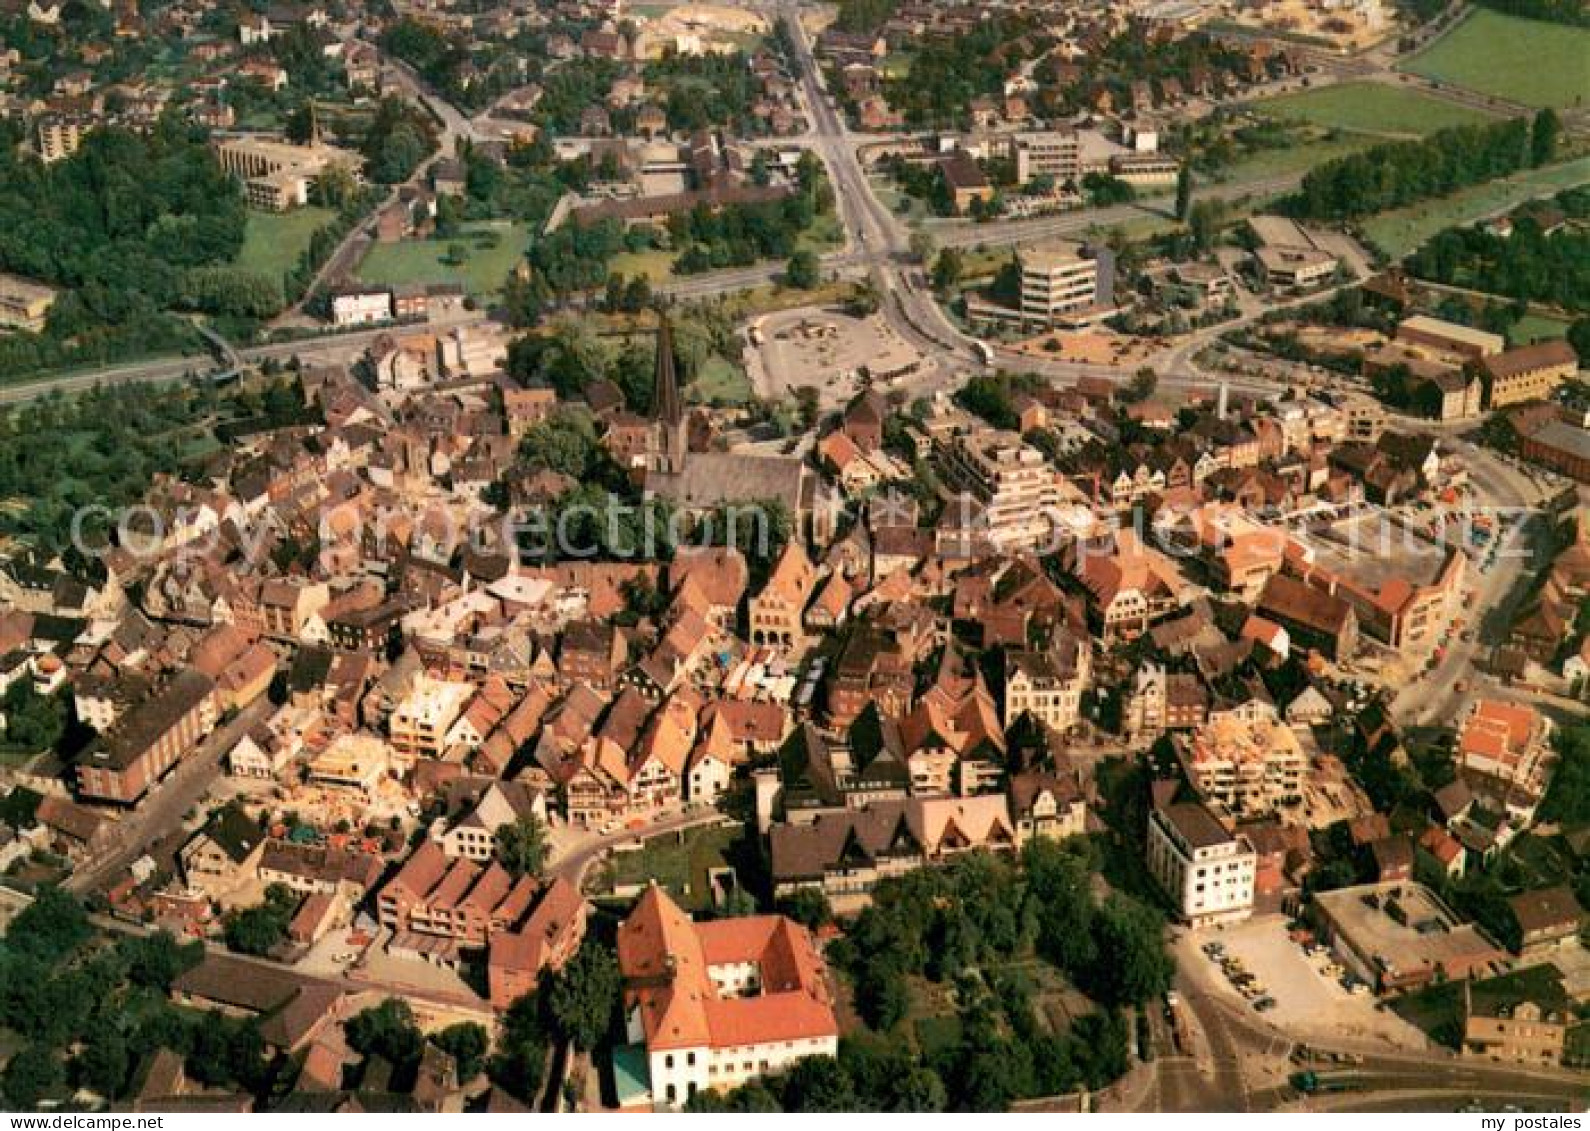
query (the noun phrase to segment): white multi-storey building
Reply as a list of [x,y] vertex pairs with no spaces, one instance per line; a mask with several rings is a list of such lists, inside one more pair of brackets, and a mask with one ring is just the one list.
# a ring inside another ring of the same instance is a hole
[[1248,841],[1227,831],[1208,808],[1197,802],[1181,802],[1154,808],[1149,817],[1147,860],[1150,871],[1175,904],[1180,917],[1194,928],[1246,919],[1251,914],[1254,900],[1257,856]]
[[1021,249],[1018,254],[1020,273],[1020,308],[1023,321],[1029,324],[1052,325],[1066,317],[1094,306],[1098,298],[1099,260],[1083,255],[1081,245],[1068,241],[1054,241]]

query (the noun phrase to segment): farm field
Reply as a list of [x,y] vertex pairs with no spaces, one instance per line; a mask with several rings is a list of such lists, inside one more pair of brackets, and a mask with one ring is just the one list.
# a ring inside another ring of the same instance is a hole
[[1492,115],[1410,90],[1376,83],[1363,82],[1338,85],[1264,100],[1253,105],[1257,112],[1278,118],[1361,133],[1388,136],[1422,136],[1444,128],[1484,122],[1492,119]]
[[1389,256],[1400,258],[1445,228],[1468,224],[1506,211],[1531,199],[1554,194],[1563,189],[1590,182],[1590,156],[1576,160],[1532,170],[1507,178],[1475,186],[1442,199],[1423,202],[1376,216],[1364,222],[1363,229],[1368,238]]
[[[530,233],[524,224],[498,222],[468,225],[455,240],[408,240],[372,246],[357,269],[358,278],[370,283],[388,284],[458,282],[473,296],[497,294],[509,272],[522,256]],[[467,254],[461,264],[443,263],[452,244],[462,246]],[[482,246],[477,239],[487,233],[495,233],[499,238],[494,246]]]
[[294,267],[316,231],[334,219],[335,213],[330,209],[308,206],[284,213],[272,213],[250,209],[247,214],[244,241],[236,261],[238,267],[278,276]]
[[1579,104],[1590,89],[1590,29],[1520,18],[1481,8],[1428,49],[1409,60],[1402,68],[1426,77],[1533,106],[1563,107]]

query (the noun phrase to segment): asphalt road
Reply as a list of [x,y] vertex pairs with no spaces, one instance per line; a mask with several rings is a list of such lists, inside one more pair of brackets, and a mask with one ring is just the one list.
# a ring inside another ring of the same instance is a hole
[[[0,405],[21,403],[57,393],[83,392],[101,385],[168,383],[208,372],[213,365],[208,357],[189,356],[160,359],[0,387]],[[394,327],[387,327],[328,334],[236,350],[245,361],[259,362],[271,358],[282,360],[295,356],[311,361],[352,360],[377,338],[394,333]],[[474,311],[447,322],[449,327],[475,324],[487,318],[483,312]]]

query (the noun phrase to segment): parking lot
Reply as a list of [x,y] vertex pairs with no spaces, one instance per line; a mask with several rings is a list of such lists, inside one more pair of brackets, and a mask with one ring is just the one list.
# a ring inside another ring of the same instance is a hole
[[[1272,915],[1190,936],[1193,954],[1185,954],[1182,960],[1197,967],[1200,979],[1213,991],[1253,1011],[1255,1002],[1268,998],[1275,1004],[1256,1013],[1290,1033],[1367,1040],[1383,1040],[1402,1046],[1422,1048],[1428,1043],[1423,1034],[1390,1012],[1377,1010],[1375,997],[1365,989],[1353,994],[1341,984],[1339,967],[1334,973],[1328,952],[1312,958],[1289,936],[1285,916]],[[1251,980],[1241,989],[1235,980],[1245,974]],[[1209,946],[1222,948],[1213,958],[1203,949]],[[1231,974],[1221,964],[1223,958],[1235,969]]]
[[753,325],[747,369],[758,394],[778,398],[805,384],[816,387],[825,406],[844,404],[862,387],[861,372],[868,371],[876,382],[885,386],[919,371],[925,362],[917,350],[877,314],[861,319],[834,309],[806,307],[770,314]]

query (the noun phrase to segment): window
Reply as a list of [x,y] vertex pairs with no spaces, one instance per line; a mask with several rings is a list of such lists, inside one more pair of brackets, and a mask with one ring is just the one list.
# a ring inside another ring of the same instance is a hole
[[671,1053],[666,1055],[665,1060],[665,1067],[671,1070],[674,1066],[674,1057]]

